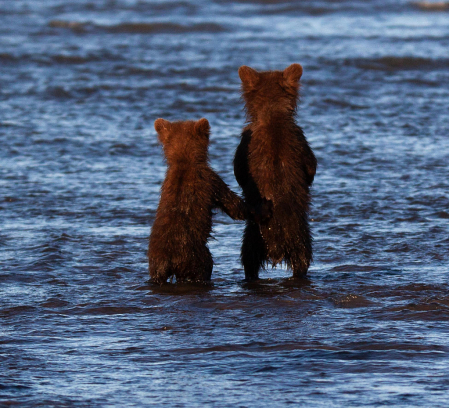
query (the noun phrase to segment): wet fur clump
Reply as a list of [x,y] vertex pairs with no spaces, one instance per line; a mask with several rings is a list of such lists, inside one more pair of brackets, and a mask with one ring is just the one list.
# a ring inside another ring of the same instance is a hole
[[163,148],[168,167],[165,180],[162,185],[160,201],[150,236],[148,254],[150,276],[153,282],[162,284],[175,275],[177,282],[193,281],[202,282],[210,280],[214,261],[206,244],[212,229],[212,210],[219,207],[232,218],[242,220],[247,216],[245,204],[208,165],[208,151],[210,127],[207,120],[171,122],[163,119],[157,119],[154,125]]
[[299,92],[299,81],[302,74],[302,67],[298,64],[293,64],[283,71],[258,72],[248,66],[242,66],[239,70],[248,123],[244,129],[234,159],[234,172],[248,206],[253,209],[268,201],[272,203],[272,216],[261,222],[247,219],[242,245],[241,258],[245,271],[246,280],[258,279],[258,270],[270,261],[273,265],[284,261],[292,271],[294,277],[302,277],[306,275],[312,258],[312,239],[309,224],[310,188],[315,176],[317,162],[301,128],[295,123],[295,117]]

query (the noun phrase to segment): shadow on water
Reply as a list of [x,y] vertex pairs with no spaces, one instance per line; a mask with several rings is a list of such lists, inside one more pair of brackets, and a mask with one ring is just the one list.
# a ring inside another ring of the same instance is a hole
[[272,295],[278,295],[296,291],[311,287],[312,281],[308,278],[293,278],[275,278],[259,279],[255,281],[242,281],[240,285],[242,289],[251,293],[254,294],[267,296]]
[[175,282],[167,282],[161,285],[154,283],[149,280],[146,285],[140,286],[135,289],[147,291],[151,294],[171,295],[175,295],[180,296],[187,295],[192,296],[196,295],[200,295],[208,293],[215,288],[214,284],[210,282],[209,283],[195,282],[185,282],[181,283]]
[[218,290],[222,292],[234,292],[236,287],[240,288],[239,292],[242,290],[247,293],[265,296],[275,296],[313,288],[312,281],[308,278],[269,278],[250,281],[243,280],[235,282],[230,282],[220,279],[214,279],[210,282],[183,282],[169,281],[161,285],[148,280],[145,285],[138,285],[133,289],[141,291],[147,291],[151,294],[170,295],[176,295],[180,296],[187,295],[191,296],[207,294],[214,290]]

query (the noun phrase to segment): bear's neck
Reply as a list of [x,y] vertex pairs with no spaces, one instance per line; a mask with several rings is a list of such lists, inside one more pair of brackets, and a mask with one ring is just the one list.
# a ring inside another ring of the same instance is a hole
[[294,112],[283,110],[278,110],[271,108],[265,108],[267,109],[262,109],[249,115],[249,126],[253,131],[257,128],[276,127],[280,127],[291,126],[292,123],[294,123]]
[[190,157],[177,157],[173,157],[167,158],[167,163],[170,168],[177,171],[185,171],[191,169],[195,167],[201,167],[208,166],[208,156]]

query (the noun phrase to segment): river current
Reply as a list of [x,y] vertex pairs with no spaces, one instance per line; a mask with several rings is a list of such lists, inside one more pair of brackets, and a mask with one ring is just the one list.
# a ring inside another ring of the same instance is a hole
[[[449,391],[449,3],[396,0],[334,1],[253,0],[177,1],[111,0],[0,0],[0,406],[90,407],[94,406],[261,407],[286,406],[447,406]],[[234,190],[241,193],[234,178],[232,160],[245,119],[237,69],[244,64],[260,70],[283,69],[295,61],[304,67],[298,119],[318,159],[311,214],[315,256],[306,281],[294,281],[283,266],[261,272],[259,283],[245,283],[239,255],[243,225],[217,212],[210,247],[215,263],[211,287],[170,284],[159,288],[149,284],[146,250],[166,168],[152,123],[158,116],[170,120],[207,118],[211,125],[210,164]]]

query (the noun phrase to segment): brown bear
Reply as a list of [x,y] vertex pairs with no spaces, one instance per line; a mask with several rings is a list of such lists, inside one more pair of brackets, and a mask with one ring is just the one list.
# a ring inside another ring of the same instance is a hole
[[284,261],[293,272],[293,277],[305,277],[312,259],[312,240],[308,218],[310,199],[309,189],[315,177],[317,161],[301,129],[295,122],[296,107],[299,94],[299,81],[303,71],[300,64],[292,64],[283,71],[272,71],[260,72],[243,65],[239,70],[248,123],[244,129],[234,159],[234,174],[242,189],[245,200],[250,209],[258,207],[264,199],[272,202],[272,216],[261,222],[247,219],[241,250],[241,259],[247,280],[257,279],[259,269],[269,261],[274,265]]
[[233,193],[220,177],[212,170],[208,163],[208,150],[210,127],[208,121],[204,118],[197,121],[186,121],[172,122],[162,119],[157,119],[154,125],[163,148],[168,167],[165,180],[162,186],[160,200],[150,237],[148,251],[150,276],[153,282],[163,284],[170,277],[174,275],[177,282],[192,281],[209,281],[211,277],[213,262],[207,243],[212,227],[212,210],[217,207],[221,209],[233,219],[242,220],[247,216],[245,203],[240,197]]

